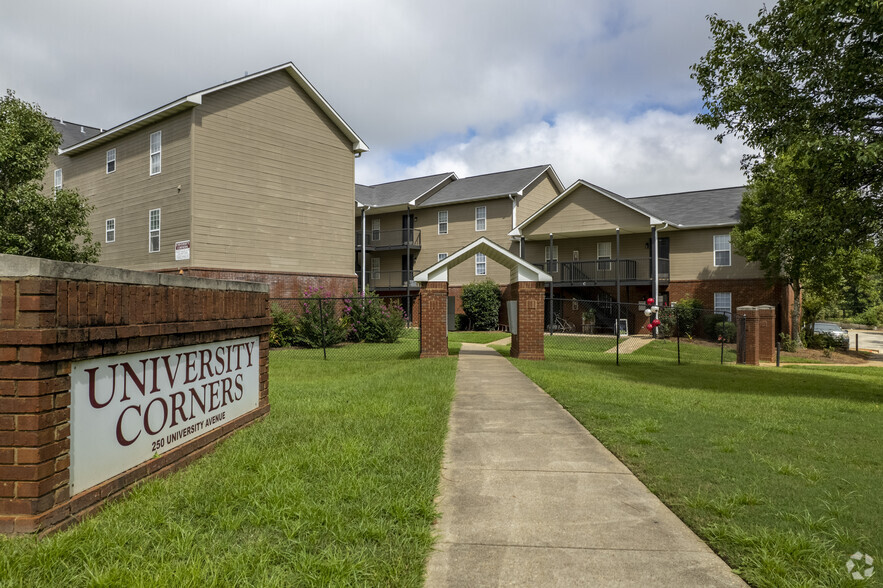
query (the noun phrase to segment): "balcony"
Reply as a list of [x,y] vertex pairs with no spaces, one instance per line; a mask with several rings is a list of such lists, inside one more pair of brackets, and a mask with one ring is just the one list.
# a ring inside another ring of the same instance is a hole
[[[368,231],[366,234],[366,251],[376,251],[406,249],[421,249],[420,229],[394,229],[392,230]],[[355,237],[355,246],[357,251],[361,251],[362,243],[362,231],[357,231]]]
[[[374,272],[368,271],[366,275],[366,283],[367,287],[373,290],[406,289],[410,279],[410,285],[412,290],[419,289],[419,286],[413,279],[417,272],[413,270],[409,271],[401,270],[389,271]],[[357,272],[360,285],[362,280],[361,272]]]
[[[652,284],[653,276],[652,260],[647,258],[597,261],[557,262],[534,264],[548,273],[553,277],[555,284],[595,286],[600,285],[612,285],[616,283],[617,277],[617,263],[619,268],[619,280],[621,284]],[[669,273],[669,258],[659,258],[658,263],[660,283],[668,283],[670,278]]]

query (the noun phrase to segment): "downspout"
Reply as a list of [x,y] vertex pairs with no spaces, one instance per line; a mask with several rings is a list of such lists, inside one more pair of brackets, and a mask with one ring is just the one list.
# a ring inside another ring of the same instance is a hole
[[[550,282],[549,314],[549,330],[550,336],[554,333],[554,276],[552,276],[552,282]],[[552,232],[549,235],[550,240],[549,249],[549,259],[547,269],[551,275],[552,271],[554,254],[554,238]]]
[[407,317],[409,325],[412,321],[411,298],[410,282],[411,284],[411,263],[410,248],[412,235],[410,203],[407,208],[407,221],[406,223],[407,231],[405,235],[406,243],[406,270],[405,272],[406,282]]
[[[658,298],[659,290],[658,263],[658,245],[657,228],[654,224],[651,229],[652,247],[653,280],[652,284],[654,304],[658,306],[659,302]],[[654,338],[658,337],[658,328],[653,329]],[[653,314],[653,320],[658,319],[658,312]]]
[[361,250],[362,255],[361,274],[361,291],[364,296],[366,289],[366,210],[370,207],[366,206],[362,206],[361,211],[362,229],[361,238],[362,236]]

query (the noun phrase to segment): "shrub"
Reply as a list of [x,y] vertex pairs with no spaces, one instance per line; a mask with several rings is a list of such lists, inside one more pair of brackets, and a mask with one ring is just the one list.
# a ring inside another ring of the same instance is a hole
[[728,343],[732,343],[736,342],[737,332],[735,323],[730,321],[716,323],[715,328],[716,340],[720,341],[721,340]]
[[791,352],[796,352],[796,344],[789,334],[780,331],[779,335],[781,347],[780,347],[782,351]]
[[393,343],[397,341],[405,330],[406,322],[403,308],[397,304],[386,304],[373,292],[366,293],[355,293],[344,300],[344,321],[349,339],[353,341],[375,343]]
[[497,284],[490,280],[467,284],[463,287],[462,298],[463,308],[467,317],[472,324],[472,328],[478,331],[489,331],[497,328],[499,323],[499,314],[502,298],[502,294]]
[[454,327],[456,331],[464,331],[469,330],[469,323],[468,319],[465,314],[456,314]]
[[855,317],[855,318],[859,323],[870,326],[880,326],[883,322],[883,305],[879,305],[869,308]]
[[313,348],[335,345],[345,340],[347,332],[346,326],[338,315],[336,300],[329,300],[325,291],[319,288],[311,287],[304,294],[305,300],[301,302],[302,312],[297,321],[293,343]]
[[[706,338],[716,342],[721,334],[718,330],[718,326],[719,324],[728,322],[728,317],[723,314],[707,314],[703,316],[703,332]],[[735,332],[733,338],[735,340]]]
[[692,337],[695,333],[698,321],[701,315],[702,305],[700,301],[689,297],[685,297],[671,306],[660,308],[659,317],[661,324],[659,328],[659,333],[661,337],[670,337],[676,335],[676,324],[679,328],[681,336]]
[[283,347],[292,345],[295,341],[296,321],[295,317],[280,306],[274,303],[271,307],[271,316],[273,321],[269,337],[269,341],[270,347]]

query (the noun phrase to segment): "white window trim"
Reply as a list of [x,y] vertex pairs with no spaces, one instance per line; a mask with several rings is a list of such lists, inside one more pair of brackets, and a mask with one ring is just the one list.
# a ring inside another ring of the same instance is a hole
[[485,253],[476,253],[475,258],[475,275],[479,275],[483,276],[487,275],[487,259]]
[[572,261],[575,262],[579,262],[580,258],[579,250],[573,250],[572,253]]
[[[116,172],[116,148],[111,148],[106,153],[106,175]],[[111,164],[113,164],[113,169],[110,169]]]
[[380,241],[380,234],[381,228],[380,219],[372,219],[371,237],[371,241]]
[[[150,176],[161,174],[162,168],[161,158],[162,150],[162,130],[150,134],[149,143],[149,168]],[[154,151],[153,137],[158,136],[158,148]],[[155,154],[157,157],[157,163],[156,170],[155,172],[153,162]]]
[[[714,267],[728,267],[732,265],[732,250],[729,233],[724,235],[713,235],[713,263]],[[725,264],[717,264],[717,253],[720,252],[726,251],[728,262]],[[717,237],[727,237],[727,249],[717,249]]]
[[371,280],[380,280],[381,264],[381,257],[372,257],[371,262]]
[[[598,242],[596,245],[596,256],[598,263],[598,271],[610,271],[612,268],[612,242]],[[607,255],[602,255],[602,246],[606,246],[607,251]]]
[[105,243],[111,243],[115,242],[115,218],[106,219],[105,232]]
[[[714,312],[716,314],[723,314],[727,316],[731,320],[733,315],[732,314],[732,292],[716,292],[713,294]],[[729,303],[728,308],[724,311],[722,306],[718,306],[717,302],[718,300],[718,296],[722,296],[725,295],[728,297]]]
[[59,190],[63,188],[63,175],[62,168],[58,168],[54,170],[54,173],[53,196]]
[[441,261],[447,258],[448,254],[449,253],[443,252],[437,254],[437,261]]
[[[487,231],[487,211],[486,206],[476,206],[475,209],[475,231],[478,232]],[[479,222],[483,223],[480,229],[479,227]],[[481,216],[479,213],[481,210]]]
[[554,272],[558,271],[558,263],[559,259],[558,257],[559,249],[559,245],[552,246],[551,257],[550,256],[550,246],[546,245],[544,251],[544,259],[545,263],[546,271],[550,271]]
[[[160,252],[161,246],[160,238],[161,236],[161,207],[156,209],[150,209],[148,216],[148,253],[155,253]],[[157,229],[152,228],[151,219],[153,211],[157,213]],[[157,246],[156,251],[152,249],[154,231],[156,232],[157,240]]]
[[[447,210],[443,211],[438,211],[437,215],[438,219],[437,226],[439,236],[448,234],[448,220],[449,216]],[[442,231],[442,224],[444,224],[444,231]],[[442,215],[444,215],[444,221],[442,221]]]

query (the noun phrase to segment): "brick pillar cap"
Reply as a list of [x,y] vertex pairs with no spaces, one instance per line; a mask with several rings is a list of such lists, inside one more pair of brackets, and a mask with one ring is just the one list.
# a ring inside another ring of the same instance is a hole
[[761,308],[763,307],[747,306],[741,306],[736,308],[737,312],[740,311],[753,311],[757,309],[757,308]]
[[774,308],[773,306],[769,305],[762,305],[755,307],[759,310],[773,310]]

